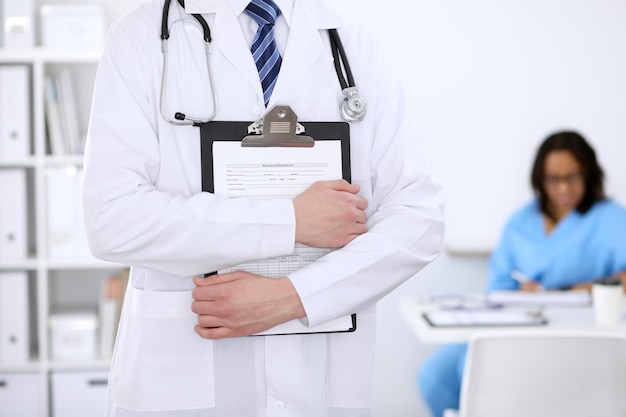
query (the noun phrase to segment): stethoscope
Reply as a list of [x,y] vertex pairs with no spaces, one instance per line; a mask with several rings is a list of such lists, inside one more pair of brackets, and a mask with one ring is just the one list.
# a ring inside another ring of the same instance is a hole
[[[199,14],[192,14],[202,27],[205,46],[206,59],[213,104],[213,113],[207,117],[193,117],[181,112],[176,112],[173,120],[164,112],[164,104],[165,88],[167,80],[168,58],[168,40],[170,36],[168,24],[169,11],[171,0],[165,0],[162,16],[161,29],[161,36],[163,59],[163,69],[160,96],[160,111],[163,118],[168,122],[174,125],[200,125],[209,122],[215,118],[218,107],[218,102],[212,68],[211,55],[211,34],[209,26],[205,19]],[[336,73],[345,98],[339,106],[341,117],[348,122],[360,122],[366,115],[367,103],[358,93],[345,51],[336,29],[328,29]],[[179,5],[184,8],[184,0],[178,0]],[[343,70],[347,74],[344,78]]]

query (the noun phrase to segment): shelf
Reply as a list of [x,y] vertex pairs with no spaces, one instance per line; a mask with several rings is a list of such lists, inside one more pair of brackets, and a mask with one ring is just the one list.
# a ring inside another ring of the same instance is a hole
[[69,155],[65,156],[46,156],[45,161],[45,165],[50,166],[75,165],[78,166],[82,166],[84,161],[84,155]]
[[37,164],[37,159],[32,156],[26,156],[24,157],[16,157],[12,158],[4,157],[0,157],[0,168],[16,168],[14,167],[21,168],[25,167],[28,168],[34,168]]
[[73,260],[70,259],[66,260],[47,260],[45,263],[48,270],[76,270],[89,269],[93,270],[112,269],[119,269],[126,268],[126,266],[121,264],[99,260],[94,258],[95,259]]
[[102,359],[84,360],[76,360],[68,361],[70,360],[60,361],[50,361],[48,364],[48,368],[53,371],[73,371],[96,370],[108,370],[111,363],[110,359],[106,359]]
[[84,155],[77,155],[57,156],[47,155],[43,157],[28,156],[22,157],[0,157],[0,168],[34,168],[40,165],[51,166],[62,166],[66,165],[77,166],[82,166],[84,162]]
[[0,374],[15,373],[27,373],[38,372],[40,368],[40,363],[36,361],[31,361],[21,364],[16,364],[0,363]]
[[39,47],[25,48],[6,48],[0,48],[0,64],[18,64],[39,62],[44,63],[74,64],[85,63],[97,63],[102,55],[102,48],[55,48],[55,49]]
[[14,260],[8,259],[0,260],[0,271],[15,270],[36,270],[39,265],[37,260],[32,258],[28,258],[30,259]]

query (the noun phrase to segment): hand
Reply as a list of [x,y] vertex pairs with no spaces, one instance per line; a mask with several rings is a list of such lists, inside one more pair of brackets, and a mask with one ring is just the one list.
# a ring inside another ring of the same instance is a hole
[[588,282],[589,283],[583,283],[572,286],[569,290],[574,291],[586,291],[590,292],[591,291],[592,283]]
[[527,281],[521,284],[519,289],[522,291],[530,292],[534,292],[543,291],[544,289],[542,285],[538,282],[534,281]]
[[195,288],[191,294],[195,300],[192,304],[192,311],[198,315],[198,323],[195,327],[195,331],[203,338],[214,339],[249,335],[263,331],[287,321],[305,316],[305,312],[299,297],[292,284],[288,278],[269,278],[242,271],[236,271],[231,273],[214,275],[206,278],[194,277]]
[[303,192],[295,197],[293,201],[296,219],[296,242],[313,247],[328,248],[337,248],[342,247],[360,235],[367,231],[366,223],[367,216],[364,210],[369,206],[367,200],[357,195],[361,186],[351,184],[344,180],[316,182]]

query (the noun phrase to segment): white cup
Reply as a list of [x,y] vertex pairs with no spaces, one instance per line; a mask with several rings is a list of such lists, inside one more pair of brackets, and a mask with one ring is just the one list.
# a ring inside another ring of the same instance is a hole
[[620,281],[599,281],[592,284],[592,295],[596,324],[600,326],[613,326],[618,324],[621,320],[623,301],[623,289]]

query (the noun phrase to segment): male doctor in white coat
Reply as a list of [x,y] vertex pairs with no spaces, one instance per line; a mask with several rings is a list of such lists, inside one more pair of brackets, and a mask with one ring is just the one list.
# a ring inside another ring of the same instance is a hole
[[[132,266],[112,362],[107,417],[370,417],[375,339],[376,302],[439,256],[443,232],[441,189],[430,181],[428,156],[413,131],[413,118],[405,113],[400,88],[388,74],[374,44],[357,29],[345,26],[320,0],[274,0],[281,11],[275,24],[276,41],[283,61],[270,102],[266,105],[250,47],[258,25],[244,12],[247,0],[187,0],[186,11],[173,0],[169,15],[170,30],[168,76],[164,94],[164,113],[182,111],[201,116],[214,111],[200,26],[190,13],[201,13],[211,27],[213,69],[218,105],[215,121],[255,121],[276,105],[289,105],[301,121],[342,121],[338,108],[343,96],[334,67],[327,28],[338,29],[361,95],[369,102],[364,121],[350,124],[352,185],[342,180],[317,183],[293,199],[226,199],[201,191],[200,134],[197,126],[172,126],[160,114],[161,79],[163,68],[160,33],[163,0],[150,0],[112,26],[98,70],[85,159],[84,206],[87,233],[92,252],[100,258]],[[200,278],[201,274],[256,259],[292,254],[296,243],[337,249],[317,261],[283,278],[267,278],[242,271]],[[247,336],[297,318],[311,327],[350,313],[358,314],[355,332],[269,336]]]

